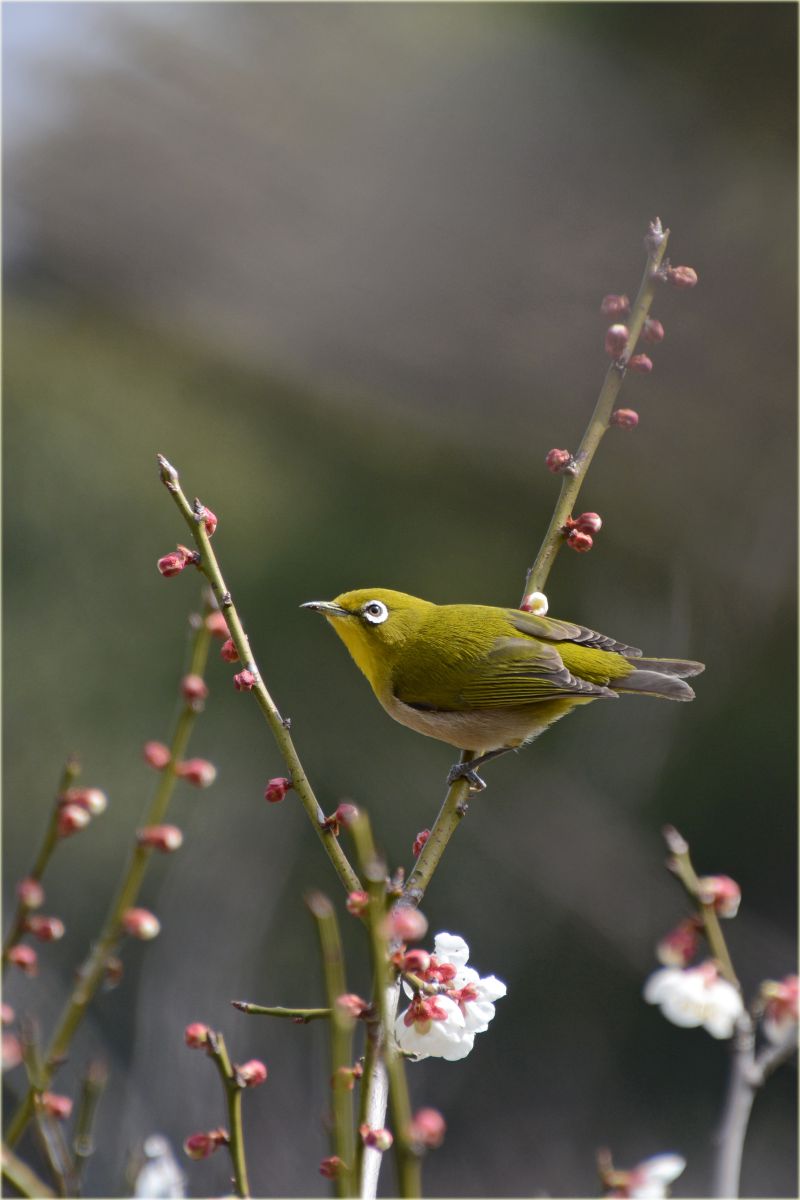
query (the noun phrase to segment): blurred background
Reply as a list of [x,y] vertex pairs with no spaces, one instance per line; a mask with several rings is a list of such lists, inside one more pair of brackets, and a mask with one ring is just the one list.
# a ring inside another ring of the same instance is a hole
[[[476,967],[509,983],[493,1024],[464,1063],[427,1062],[409,1069],[414,1102],[443,1109],[448,1139],[423,1167],[430,1196],[596,1195],[595,1150],[608,1145],[621,1167],[668,1149],[689,1159],[676,1195],[707,1195],[727,1067],[727,1045],[670,1025],[640,998],[657,940],[688,911],[680,886],[665,872],[661,826],[671,821],[689,838],[699,871],[734,875],[745,895],[729,944],[747,992],[796,968],[795,661],[796,7],[788,4],[265,4],[4,3],[5,593],[5,920],[16,880],[31,864],[67,753],[81,755],[84,782],[107,790],[110,810],[57,853],[47,880],[47,907],[67,922],[65,940],[42,950],[38,979],[11,978],[6,999],[50,1029],[104,913],[155,782],[140,745],[169,736],[199,578],[162,579],[154,563],[187,534],[155,471],[159,450],[221,518],[214,544],[262,667],[326,812],[346,797],[368,808],[390,864],[411,867],[413,839],[437,814],[453,752],[389,722],[331,630],[298,604],[357,586],[390,586],[438,600],[516,604],[560,486],[542,463],[550,447],[576,447],[606,370],[600,297],[638,288],[647,221],[658,214],[672,230],[670,257],[699,271],[696,291],[660,293],[653,311],[667,329],[651,377],[628,377],[621,402],[641,413],[636,432],[610,431],[580,497],[605,520],[591,555],[561,554],[549,582],[550,610],[655,653],[705,660],[693,706],[633,699],[576,713],[524,753],[493,764],[424,901],[431,928],[465,935]],[[223,1120],[222,1096],[209,1063],[182,1047],[183,1026],[199,1019],[223,1030],[236,1060],[263,1057],[271,1079],[244,1104],[254,1195],[325,1196],[327,1053],[322,1025],[285,1026],[235,1013],[229,1000],[318,1005],[323,995],[313,928],[301,896],[318,886],[341,903],[352,990],[366,989],[364,931],[344,914],[340,888],[298,803],[264,804],[264,781],[284,768],[253,700],[236,692],[214,645],[208,703],[190,748],[220,769],[212,790],[179,789],[171,814],[187,838],[177,857],[152,861],[141,899],[164,926],[156,942],[125,946],[125,982],[95,1002],[57,1086],[72,1092],[89,1057],[102,1053],[111,1065],[86,1192],[125,1195],[125,1158],[152,1131],[180,1141]],[[743,1195],[796,1196],[796,1072],[785,1066],[756,1101],[744,1159]],[[229,1170],[224,1155],[186,1166],[190,1195],[225,1194]],[[24,1085],[20,1067],[6,1078],[7,1105]]]

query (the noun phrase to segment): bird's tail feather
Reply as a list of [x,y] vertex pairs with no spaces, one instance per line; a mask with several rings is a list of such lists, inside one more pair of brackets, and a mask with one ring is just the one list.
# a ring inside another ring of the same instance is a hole
[[[701,664],[672,660],[636,660],[638,667],[622,679],[610,681],[609,686],[617,693],[638,693],[678,701],[690,701],[696,695],[692,689],[680,675],[693,675],[699,673],[703,668]],[[639,663],[644,663],[644,669],[639,669]]]

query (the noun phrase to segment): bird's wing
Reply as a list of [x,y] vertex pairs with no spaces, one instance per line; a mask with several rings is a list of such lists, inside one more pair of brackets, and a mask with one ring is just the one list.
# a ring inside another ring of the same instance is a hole
[[529,637],[544,639],[548,641],[571,641],[589,647],[618,653],[627,657],[640,657],[642,653],[641,649],[624,644],[588,628],[574,623],[512,609],[505,610],[509,620],[515,629]]
[[513,637],[497,637],[488,653],[479,654],[451,655],[447,663],[434,662],[424,671],[416,661],[410,671],[396,670],[392,683],[392,692],[397,699],[413,707],[446,711],[471,711],[489,708],[510,708],[567,696],[614,696],[609,689],[576,677],[567,669],[555,647],[535,639]]

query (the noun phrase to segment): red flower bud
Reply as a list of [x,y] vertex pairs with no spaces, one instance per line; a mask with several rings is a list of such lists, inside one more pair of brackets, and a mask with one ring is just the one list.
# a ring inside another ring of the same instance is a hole
[[209,693],[208,687],[202,677],[196,674],[188,674],[181,680],[181,693],[184,699],[188,704],[196,706],[206,699]]
[[428,921],[420,911],[407,905],[393,907],[386,919],[386,935],[391,938],[396,938],[404,942],[418,940],[424,936],[428,927]]
[[72,835],[86,827],[92,818],[86,808],[71,804],[66,804],[59,808],[57,823],[57,830],[59,838],[64,838]]
[[206,628],[212,636],[224,639],[229,638],[229,632],[227,622],[223,614],[219,611],[215,611],[208,614],[205,619]]
[[656,957],[664,966],[685,967],[693,960],[697,953],[699,946],[699,936],[697,924],[694,918],[688,918],[682,921],[659,941],[656,947]]
[[136,837],[139,845],[152,848],[164,853],[171,853],[181,847],[183,840],[183,835],[180,829],[173,825],[156,825],[143,828],[137,831]]
[[598,513],[591,512],[587,512],[579,515],[575,520],[574,527],[581,532],[596,535],[600,530],[602,526],[602,520]]
[[417,834],[412,847],[412,853],[415,858],[419,856],[430,835],[430,829],[424,829]]
[[626,348],[629,336],[629,329],[623,324],[613,324],[607,331],[605,337],[605,349],[607,354],[612,358],[617,359],[622,355]]
[[712,905],[719,916],[723,918],[732,918],[736,916],[740,905],[741,897],[741,889],[737,882],[725,875],[703,877],[698,880],[698,896],[703,904]]
[[76,805],[84,809],[93,816],[100,815],[106,810],[108,802],[104,792],[96,788],[85,788],[78,787],[67,789],[60,801],[61,805]]
[[601,303],[600,310],[603,315],[614,318],[624,316],[628,314],[630,310],[630,303],[629,299],[626,295],[608,294],[603,299]]
[[146,762],[156,769],[160,770],[167,766],[171,759],[171,753],[169,748],[165,745],[156,741],[147,741],[143,748],[143,755]]
[[35,909],[40,907],[44,903],[45,895],[43,887],[39,881],[31,877],[26,877],[18,882],[16,886],[16,894],[22,906],[28,909]]
[[206,760],[195,758],[177,764],[175,769],[177,776],[195,786],[204,788],[210,786],[216,778],[217,770],[213,764]]
[[442,1144],[446,1130],[446,1124],[443,1116],[438,1110],[431,1108],[422,1108],[415,1113],[409,1128],[409,1137],[412,1142],[420,1146],[433,1149],[438,1147]]
[[185,1044],[190,1048],[205,1048],[208,1043],[208,1035],[210,1030],[207,1025],[200,1022],[193,1022],[186,1026],[184,1033]]
[[351,1016],[356,1019],[363,1017],[369,1010],[370,1006],[367,1002],[357,995],[352,993],[344,993],[336,998],[337,1007],[343,1012]]
[[338,805],[334,815],[336,820],[346,828],[359,816],[359,810],[357,806],[347,802],[343,802]]
[[365,1123],[359,1126],[359,1133],[365,1146],[376,1149],[382,1152],[388,1150],[391,1146],[393,1142],[393,1136],[389,1130],[384,1128],[373,1128]]
[[36,914],[27,917],[25,921],[25,930],[33,935],[38,941],[47,942],[58,940],[64,935],[65,929],[63,922],[58,917],[50,917]]
[[426,951],[422,949],[414,949],[409,951],[403,956],[402,963],[402,969],[407,972],[424,978],[430,968],[431,962],[431,955]]
[[160,923],[157,917],[148,910],[141,908],[130,908],[123,913],[122,922],[123,929],[127,934],[140,940],[150,940],[156,937],[160,931]]
[[228,637],[220,649],[220,654],[223,660],[229,662],[235,662],[239,660],[239,655],[232,638]]
[[645,374],[650,373],[653,369],[653,363],[647,354],[638,354],[631,357],[628,362],[628,369],[636,373],[641,373]]
[[235,1075],[239,1082],[245,1087],[253,1087],[258,1086],[266,1081],[268,1073],[266,1065],[261,1060],[253,1059],[240,1066],[234,1068]]
[[74,1102],[67,1096],[49,1092],[43,1092],[39,1099],[39,1104],[41,1109],[46,1115],[56,1119],[62,1120],[66,1119],[70,1116]]
[[247,691],[252,690],[256,682],[256,676],[250,671],[246,669],[235,675],[233,680],[236,690],[243,691]]
[[218,518],[211,510],[203,505],[201,510],[198,514],[203,521],[208,537],[211,538],[215,532],[218,522]]
[[573,460],[571,453],[567,450],[563,449],[551,449],[547,454],[545,458],[545,464],[548,470],[554,473],[562,473],[572,464]]
[[659,343],[664,339],[665,333],[662,323],[656,319],[648,318],[645,321],[642,332],[643,340],[652,343]]
[[176,575],[183,571],[187,565],[187,559],[183,553],[176,551],[168,554],[158,559],[157,564],[158,571],[165,577],[171,577]]
[[286,794],[293,786],[291,780],[285,777],[276,777],[269,780],[264,794],[265,800],[271,803],[277,803],[283,800]]
[[8,952],[8,961],[19,968],[25,975],[32,977],[36,975],[38,968],[38,961],[35,949],[25,944],[19,944],[12,947]]
[[334,1155],[322,1159],[319,1168],[319,1173],[324,1177],[330,1179],[336,1179],[340,1174],[344,1165],[343,1160],[338,1156]]
[[346,905],[347,910],[351,915],[360,916],[366,911],[369,901],[368,893],[361,890],[350,892],[347,898]]
[[212,1154],[221,1146],[229,1142],[229,1135],[225,1129],[220,1128],[204,1133],[196,1133],[186,1138],[183,1147],[188,1157],[196,1160],[208,1158]]
[[634,410],[626,409],[618,409],[613,411],[610,420],[610,424],[618,426],[622,428],[635,428],[638,424],[639,419],[638,415]]
[[578,552],[587,552],[592,548],[593,542],[591,535],[574,527],[569,533],[566,539],[567,544],[574,550]]
[[677,288],[682,289],[694,288],[698,281],[698,277],[697,272],[692,268],[687,266],[667,267],[666,274],[666,279],[668,283]]

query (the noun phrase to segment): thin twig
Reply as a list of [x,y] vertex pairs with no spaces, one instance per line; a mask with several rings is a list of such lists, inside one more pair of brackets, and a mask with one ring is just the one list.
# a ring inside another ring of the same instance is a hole
[[2,1175],[22,1197],[37,1198],[47,1198],[54,1197],[55,1193],[47,1186],[29,1166],[16,1156],[10,1148],[3,1143],[2,1150]]
[[331,1008],[294,1008],[261,1006],[254,1003],[243,1001],[230,1001],[233,1007],[247,1014],[268,1016],[289,1019],[300,1024],[304,1024],[313,1020],[329,1018],[331,1014]]
[[703,901],[697,874],[691,861],[688,844],[679,832],[671,826],[665,826],[662,832],[671,854],[666,866],[677,876],[690,898],[696,905],[703,923],[705,935],[712,953],[724,978],[741,992],[740,987],[714,905]]
[[289,724],[281,715],[261,676],[239,616],[221,573],[215,554],[211,546],[203,519],[204,509],[198,500],[192,509],[180,486],[178,471],[161,455],[157,455],[161,478],[190,530],[200,557],[198,565],[210,584],[227,624],[244,670],[250,671],[255,677],[253,692],[287,766],[292,784],[334,868],[347,891],[359,890],[360,882],[337,840],[326,827],[324,815],[303,768],[289,731]]
[[250,1193],[245,1154],[241,1112],[242,1102],[242,1087],[237,1078],[235,1069],[231,1063],[222,1033],[208,1031],[208,1053],[218,1069],[226,1097],[229,1124],[227,1144],[233,1167],[236,1192],[239,1197],[249,1197]]

